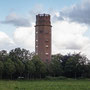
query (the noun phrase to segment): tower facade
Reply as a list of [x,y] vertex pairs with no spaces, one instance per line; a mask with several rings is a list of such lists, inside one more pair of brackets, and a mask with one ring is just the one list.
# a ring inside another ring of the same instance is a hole
[[51,28],[50,15],[48,14],[38,14],[37,16],[36,14],[36,19],[35,34],[35,51],[36,55],[37,55],[45,62],[50,62],[51,58]]

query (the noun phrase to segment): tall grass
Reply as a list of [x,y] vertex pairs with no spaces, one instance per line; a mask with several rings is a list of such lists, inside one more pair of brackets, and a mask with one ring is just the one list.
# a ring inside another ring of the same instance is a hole
[[60,80],[56,81],[42,80],[33,80],[31,81],[0,81],[0,90],[90,90],[90,81],[88,80]]

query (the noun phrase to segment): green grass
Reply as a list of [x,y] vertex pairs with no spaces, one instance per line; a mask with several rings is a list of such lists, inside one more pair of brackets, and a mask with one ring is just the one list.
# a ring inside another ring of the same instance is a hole
[[5,81],[1,80],[0,83],[0,90],[90,90],[90,81],[88,80],[64,80],[54,81],[42,80],[38,80],[34,81],[36,80],[30,81]]

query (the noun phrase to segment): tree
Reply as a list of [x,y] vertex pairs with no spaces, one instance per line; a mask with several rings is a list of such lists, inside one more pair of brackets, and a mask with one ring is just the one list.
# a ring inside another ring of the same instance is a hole
[[80,53],[76,54],[72,54],[72,55],[67,61],[65,65],[65,75],[69,77],[74,77],[75,78],[82,77],[85,72],[85,68],[87,60],[87,58],[85,56],[81,55],[80,54]]
[[14,61],[18,60],[22,60],[23,62],[27,60],[31,60],[33,55],[34,55],[34,53],[30,53],[29,50],[18,48],[16,48],[12,50],[9,52],[9,57]]
[[15,72],[16,71],[15,68],[14,62],[10,59],[8,59],[4,64],[4,69],[6,74],[9,75],[12,80],[12,76]]
[[75,77],[76,79],[77,74],[76,76],[77,72],[76,74],[77,70],[78,62],[73,58],[72,58],[68,59],[68,61],[66,62],[65,69],[65,75],[69,77]]
[[34,74],[36,69],[34,63],[33,64],[32,60],[28,61],[26,63],[26,71],[28,79],[31,78],[32,74]]
[[2,75],[4,70],[4,66],[2,61],[0,61],[0,79],[2,79]]
[[52,55],[52,60],[57,60],[61,62],[62,62],[63,55],[59,54],[54,54],[56,55]]
[[7,60],[8,56],[8,54],[6,50],[2,50],[1,52],[0,50],[0,61],[4,61]]
[[16,71],[17,75],[22,76],[23,73],[25,69],[25,66],[23,62],[19,60],[18,59],[15,63]]
[[50,70],[51,74],[55,75],[53,76],[58,76],[62,75],[63,72],[61,63],[59,59],[57,58],[59,57],[54,56],[56,57],[52,59],[50,65]]
[[85,67],[84,77],[86,78],[90,78],[90,62],[88,62]]
[[34,56],[32,59],[32,60],[34,64],[36,69],[35,73],[38,78],[38,75],[41,79],[42,75],[44,75],[46,72],[46,66],[44,62],[40,60],[42,59],[39,58],[39,56]]
[[62,56],[60,62],[61,60],[61,63],[63,67],[63,72],[65,68],[65,65],[67,61],[72,55],[71,54],[67,54],[67,55]]

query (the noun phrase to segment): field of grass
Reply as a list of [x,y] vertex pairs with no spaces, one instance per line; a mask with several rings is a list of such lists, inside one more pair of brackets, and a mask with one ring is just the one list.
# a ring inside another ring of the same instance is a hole
[[55,81],[41,80],[26,81],[5,81],[1,80],[0,83],[0,90],[90,90],[90,81],[88,80],[63,80]]

